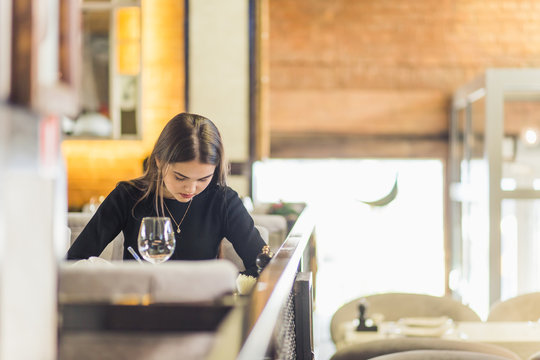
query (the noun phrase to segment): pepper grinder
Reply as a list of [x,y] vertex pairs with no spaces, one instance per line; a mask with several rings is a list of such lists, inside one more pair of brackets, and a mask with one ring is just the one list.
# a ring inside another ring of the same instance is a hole
[[270,247],[266,245],[262,248],[261,253],[258,254],[256,258],[256,265],[258,269],[258,273],[260,274],[262,270],[266,267],[272,258],[274,254],[273,253],[270,249]]
[[369,326],[366,324],[368,319],[366,317],[367,305],[367,301],[364,299],[362,299],[359,304],[358,309],[359,307],[359,323],[356,329],[358,331],[378,331],[378,327],[375,325],[369,325]]

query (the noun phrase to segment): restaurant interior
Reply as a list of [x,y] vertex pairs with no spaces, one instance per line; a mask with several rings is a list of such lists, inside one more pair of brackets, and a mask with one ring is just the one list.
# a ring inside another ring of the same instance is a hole
[[[170,359],[207,360],[305,359],[328,360],[393,359],[540,360],[540,2],[533,0],[443,0],[437,1],[379,0],[0,0],[0,360],[23,359]],[[156,265],[124,260],[124,238],[121,232],[97,258],[67,262],[66,251],[119,181],[140,177],[162,127],[175,115],[184,111],[209,117],[219,127],[230,166],[226,184],[237,191],[270,252],[260,254],[258,278],[239,276],[245,266],[225,237],[217,260],[171,261]]]

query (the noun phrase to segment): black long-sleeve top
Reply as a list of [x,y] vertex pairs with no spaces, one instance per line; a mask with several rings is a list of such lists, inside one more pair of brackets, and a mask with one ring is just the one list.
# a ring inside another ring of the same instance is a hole
[[[247,274],[253,275],[257,274],[255,260],[265,244],[237,193],[231,188],[212,184],[192,199],[192,203],[180,227],[181,233],[176,233],[176,248],[170,260],[198,260],[213,259],[217,257],[220,243],[224,237],[231,242],[244,263]],[[122,231],[124,236],[124,259],[132,259],[132,255],[126,250],[130,246],[137,250],[137,238],[142,218],[146,216],[158,216],[154,204],[153,193],[135,206],[143,192],[127,182],[121,182],[106,198],[70,248],[67,255],[67,259],[85,259],[91,256],[98,256],[108,244]],[[173,199],[164,199],[165,203],[177,222],[181,219],[189,205]]]

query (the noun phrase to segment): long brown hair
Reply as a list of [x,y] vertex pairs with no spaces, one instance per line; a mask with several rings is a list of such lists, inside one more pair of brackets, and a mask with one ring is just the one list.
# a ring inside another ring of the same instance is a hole
[[[163,214],[163,173],[171,163],[195,161],[216,166],[209,186],[216,184],[226,187],[226,177],[228,169],[224,154],[224,149],[220,133],[212,121],[200,115],[188,113],[180,113],[171,119],[166,125],[158,138],[148,159],[144,175],[129,182],[144,192],[142,197],[138,200],[137,204],[154,194],[154,204],[157,212]],[[162,165],[161,170],[157,164],[157,160]]]

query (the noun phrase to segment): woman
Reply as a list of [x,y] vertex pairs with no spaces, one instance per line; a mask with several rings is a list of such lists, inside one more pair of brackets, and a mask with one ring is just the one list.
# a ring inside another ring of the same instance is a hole
[[142,218],[148,216],[166,216],[172,219],[176,240],[176,247],[171,259],[176,260],[199,260],[216,258],[221,240],[225,237],[232,243],[236,251],[243,261],[248,275],[257,276],[255,261],[265,244],[237,193],[226,185],[226,173],[227,169],[221,137],[217,128],[209,119],[195,114],[181,113],[170,120],[161,133],[148,160],[146,170],[142,176],[133,180],[120,182],[106,198],[68,251],[68,259],[82,259],[99,255],[109,242],[113,240],[121,230],[124,235],[124,259],[133,259],[132,255],[127,250],[129,246],[137,250],[137,237]]

